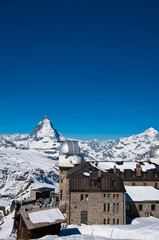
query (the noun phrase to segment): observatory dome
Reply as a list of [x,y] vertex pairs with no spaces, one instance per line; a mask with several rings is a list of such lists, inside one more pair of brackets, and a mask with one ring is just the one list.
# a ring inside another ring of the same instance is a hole
[[159,145],[158,145],[153,148],[152,149],[150,153],[150,157],[153,158],[159,158]]
[[154,147],[153,147],[150,153],[150,160],[151,162],[156,164],[159,165],[159,145],[158,145]]
[[67,140],[63,142],[59,150],[59,154],[62,155],[64,154],[73,155],[71,154],[75,155],[79,155],[80,153],[80,149],[78,145],[77,141],[69,140]]

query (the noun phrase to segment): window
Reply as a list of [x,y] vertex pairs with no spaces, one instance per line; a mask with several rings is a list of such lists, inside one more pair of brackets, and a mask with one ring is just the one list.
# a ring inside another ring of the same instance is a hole
[[63,179],[61,177],[61,183],[63,183]]
[[107,194],[107,198],[111,197],[110,196],[110,194]]
[[106,223],[106,220],[105,218],[103,224],[104,222],[104,226]]
[[143,207],[141,203],[138,207],[139,211],[142,211],[143,209]]
[[113,219],[113,226],[115,223],[115,219]]
[[117,198],[119,198],[119,194],[117,194]]
[[60,198],[62,201],[62,196],[63,192],[61,189],[60,194]]
[[104,198],[106,198],[106,194],[104,194]]
[[115,198],[115,194],[113,194],[113,198]]
[[108,203],[107,206],[107,212],[111,211],[110,210],[110,203]]
[[119,219],[117,219],[117,224],[119,224]]
[[119,203],[117,203],[116,208],[117,213],[119,210]]
[[85,194],[85,201],[88,201],[88,194]]
[[104,213],[106,210],[106,203],[104,203]]
[[154,211],[155,209],[155,205],[153,203],[151,206],[151,211]]
[[128,204],[126,204],[126,210],[130,210],[130,205]]
[[110,224],[110,219],[108,217],[107,222],[107,224]]
[[91,188],[101,188],[101,181],[99,180],[91,180]]
[[84,199],[84,195],[82,193],[80,197],[81,201]]
[[155,188],[157,188],[158,187],[158,183],[155,183]]
[[113,212],[115,212],[115,203],[113,203]]
[[112,186],[115,187],[116,185],[116,180],[112,180]]
[[91,180],[91,188],[96,188],[97,186],[97,181],[95,180]]

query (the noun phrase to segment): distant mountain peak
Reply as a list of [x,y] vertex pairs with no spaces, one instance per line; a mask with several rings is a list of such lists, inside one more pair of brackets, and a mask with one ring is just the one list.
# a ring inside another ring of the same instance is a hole
[[[147,134],[150,135],[157,135],[158,133],[158,131],[151,127],[149,128],[142,133],[141,134],[141,135]],[[140,135],[140,134],[139,134],[139,135]]]
[[45,120],[49,120],[50,121],[46,115],[44,115],[43,122]]
[[153,132],[157,133],[159,132],[152,127],[151,127],[146,130],[144,131],[147,132]]
[[36,141],[37,141],[41,140],[45,138],[49,138],[55,140],[61,140],[61,138],[64,138],[61,134],[57,132],[57,130],[53,128],[53,126],[51,122],[46,115],[45,115],[42,121],[40,121],[36,127],[35,127],[33,131],[30,135],[30,139],[31,138]]

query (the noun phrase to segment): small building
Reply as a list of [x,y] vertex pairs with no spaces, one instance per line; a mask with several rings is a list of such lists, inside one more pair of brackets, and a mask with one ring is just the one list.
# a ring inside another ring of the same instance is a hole
[[126,224],[125,203],[125,190],[122,179],[118,176],[114,174],[110,173],[99,168],[94,164],[88,162],[84,162],[79,165],[69,170],[68,171],[67,177],[69,181],[68,202],[67,215],[68,224],[81,224],[81,223],[90,225],[93,224]]
[[46,235],[59,235],[60,233],[60,231],[61,223],[66,221],[63,215],[59,209],[57,208],[52,208],[54,209],[45,210],[41,210],[33,212],[22,212],[19,219],[18,224],[17,238],[18,240],[23,239],[23,240],[28,239],[36,239],[42,237]]
[[151,186],[125,186],[126,192],[126,215],[131,218],[142,217],[155,216],[153,217],[159,218],[159,190],[158,190]]
[[50,198],[54,197],[55,191],[55,189],[53,185],[45,183],[38,183],[40,184],[35,184],[31,190],[30,193],[30,199],[32,200],[36,200],[40,198],[45,198],[43,199]]

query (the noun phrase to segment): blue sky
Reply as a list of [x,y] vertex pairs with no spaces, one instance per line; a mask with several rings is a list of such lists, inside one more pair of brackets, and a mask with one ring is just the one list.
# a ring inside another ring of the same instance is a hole
[[91,0],[69,1],[61,0],[57,1],[51,0],[36,0],[18,1],[6,0],[0,2],[0,84],[0,134],[17,133],[28,133],[32,132],[37,123],[42,120],[44,115],[48,116],[56,129],[68,137],[83,139],[114,139],[142,132],[150,127],[159,130],[159,113],[158,109],[159,99],[159,0],[133,0],[103,0],[97,1]]

